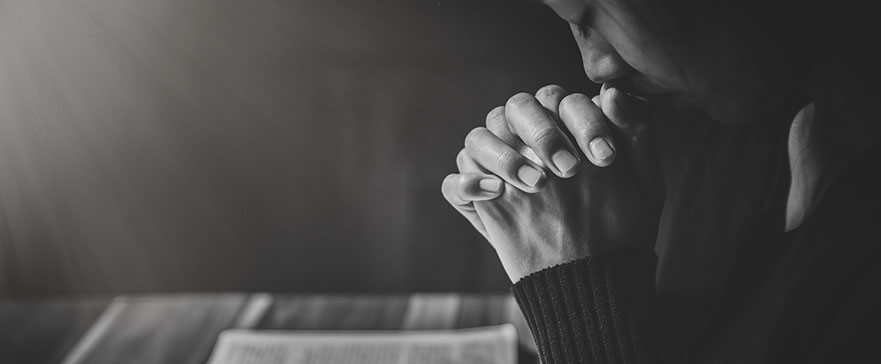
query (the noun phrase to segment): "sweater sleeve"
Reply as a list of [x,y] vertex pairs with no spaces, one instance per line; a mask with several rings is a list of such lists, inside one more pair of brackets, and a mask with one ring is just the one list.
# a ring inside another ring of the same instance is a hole
[[521,279],[512,288],[514,295],[530,327],[537,345],[541,362],[545,364],[566,363],[645,363],[647,358],[646,348],[641,343],[647,324],[647,317],[654,290],[654,281],[656,261],[654,253],[635,254],[619,254],[589,257],[541,270]]

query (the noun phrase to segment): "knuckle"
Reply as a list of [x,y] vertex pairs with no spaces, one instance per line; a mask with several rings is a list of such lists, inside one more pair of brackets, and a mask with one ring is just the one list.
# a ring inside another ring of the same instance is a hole
[[529,94],[530,93],[521,92],[509,98],[505,106],[515,109],[521,108],[529,104],[534,99],[533,95]]
[[478,144],[480,139],[484,133],[487,129],[483,127],[478,127],[471,130],[466,136],[464,142],[466,148],[472,148]]
[[586,95],[581,93],[573,93],[566,96],[561,100],[560,104],[560,108],[562,109],[571,107],[580,103],[586,102],[590,102],[591,98]]
[[464,166],[466,162],[466,158],[468,158],[467,153],[465,149],[461,149],[463,150],[460,150],[456,157],[456,162],[459,169],[461,170],[463,166]]
[[493,120],[499,119],[504,117],[505,111],[505,107],[503,106],[498,106],[489,111],[486,117],[487,124],[488,124]]
[[510,130],[507,125],[505,121],[491,120],[486,125],[487,129],[497,136],[501,138],[506,137]]
[[513,170],[518,161],[520,157],[519,153],[512,150],[505,150],[498,153],[496,157],[496,161],[498,166],[500,170],[505,171],[509,173],[513,173]]
[[455,184],[457,180],[461,175],[456,173],[452,173],[447,175],[444,179],[442,183],[445,186],[452,185],[450,184]]
[[609,129],[605,122],[601,121],[594,120],[590,120],[584,123],[582,135],[586,136],[587,138],[591,140],[597,137],[611,136]]
[[580,139],[586,138],[591,139],[590,137],[592,133],[592,128],[590,123],[578,123],[569,127],[571,134]]
[[502,130],[507,129],[507,122],[505,118],[505,109],[503,106],[499,106],[490,111],[486,119],[486,127],[491,131],[495,133]]
[[458,174],[448,174],[443,180],[441,184],[441,191],[442,195],[449,198],[452,190],[454,190],[458,176]]
[[464,188],[468,186],[469,180],[468,175],[464,174],[459,174],[458,177],[455,182],[458,187],[460,192],[462,192]]
[[557,134],[555,129],[551,127],[545,126],[539,126],[532,129],[530,137],[534,145],[532,146],[543,146],[546,144],[553,142]]
[[475,192],[479,191],[478,182],[474,175],[470,174],[461,174],[457,181],[456,188],[456,192],[461,199],[465,200],[469,200],[471,195],[472,197]]
[[537,98],[543,97],[548,98],[565,94],[565,89],[558,85],[554,84],[550,84],[542,87],[535,93]]

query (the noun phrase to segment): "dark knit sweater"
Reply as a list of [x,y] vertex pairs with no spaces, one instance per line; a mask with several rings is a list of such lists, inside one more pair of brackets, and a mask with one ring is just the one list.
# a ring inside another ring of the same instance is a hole
[[[758,249],[753,254],[760,255],[780,251],[758,285],[749,291],[735,290],[738,294],[709,296],[666,294],[655,290],[655,256],[652,252],[593,256],[542,270],[523,278],[513,286],[513,291],[532,331],[543,363],[726,363],[768,363],[881,362],[881,228],[881,180],[878,176],[881,148],[876,146],[847,168],[833,184],[809,218],[796,230],[767,238],[768,250]],[[729,281],[736,287],[739,279],[736,274]],[[741,268],[744,276],[750,275],[748,265]]]

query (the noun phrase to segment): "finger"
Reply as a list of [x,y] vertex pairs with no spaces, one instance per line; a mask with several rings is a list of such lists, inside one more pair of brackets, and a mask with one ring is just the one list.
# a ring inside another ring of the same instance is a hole
[[504,116],[504,107],[497,107],[490,112],[487,117],[487,129],[506,143],[512,148],[516,150],[530,160],[543,168],[544,164],[531,148],[527,146],[521,141],[519,137],[510,130],[508,123]]
[[467,151],[463,148],[458,154],[456,159],[457,167],[460,173],[476,173],[491,174],[491,172],[477,164],[467,153]]
[[[599,100],[601,100],[604,96],[606,90],[609,84],[608,81],[607,83],[603,83],[597,95]],[[600,106],[599,104],[598,106]]]
[[513,148],[518,149],[522,143],[517,135],[516,135],[511,131],[505,118],[505,106],[498,106],[490,111],[487,115],[486,120],[486,127],[495,135]]
[[570,141],[558,126],[555,117],[544,108],[531,94],[522,93],[514,96],[508,100],[505,109],[505,117],[512,131],[519,136],[525,145],[532,149],[543,163],[558,176],[565,178],[575,175],[578,169],[579,161],[576,150]]
[[560,101],[567,95],[565,89],[557,85],[547,85],[538,90],[535,95],[536,100],[557,119],[559,118],[558,111]]
[[485,169],[481,167],[462,149],[457,156],[457,165],[462,179],[459,184],[458,196],[465,201],[481,201],[493,199],[501,195],[502,183],[501,179],[493,175]]
[[650,122],[651,118],[649,105],[646,100],[630,95],[617,88],[604,86],[605,91],[602,100],[602,110],[616,130],[618,135],[616,139],[623,144],[623,153],[641,179],[646,183],[656,186],[660,184],[661,178],[660,164],[652,136]]
[[473,174],[466,175],[464,174],[450,174],[443,180],[442,187],[442,194],[449,203],[482,235],[487,238],[486,228],[476,211],[473,203],[462,198],[460,191],[468,188],[461,185],[466,184],[473,183],[475,178],[480,179]]
[[542,168],[512,148],[485,128],[480,127],[472,130],[465,139],[465,148],[468,154],[479,166],[500,177],[524,192],[533,193],[540,191],[546,182],[547,176]]
[[[557,85],[548,85],[541,88],[536,92],[535,97],[538,102],[554,117],[555,121],[559,124],[559,116],[558,112],[559,104],[563,97],[565,97],[567,93],[565,89]],[[525,150],[521,150],[521,153],[531,160],[539,164],[544,165],[533,149],[526,147]],[[566,131],[561,129],[565,136]],[[576,151],[575,156],[579,155]]]
[[630,95],[618,88],[604,84],[603,91],[600,95],[600,106],[607,118],[618,128],[627,131],[634,129],[642,128],[648,125],[650,115],[649,105],[646,100]]
[[616,149],[613,137],[606,118],[601,109],[587,96],[583,94],[575,93],[567,96],[561,101],[560,108],[561,121],[572,135],[581,150],[593,164],[599,167],[604,167],[610,165],[616,157]]
[[525,145],[519,137],[510,130],[508,123],[504,116],[504,107],[497,107],[490,112],[487,117],[487,129],[506,143],[512,148],[516,150],[533,162],[544,168],[544,164],[531,148]]

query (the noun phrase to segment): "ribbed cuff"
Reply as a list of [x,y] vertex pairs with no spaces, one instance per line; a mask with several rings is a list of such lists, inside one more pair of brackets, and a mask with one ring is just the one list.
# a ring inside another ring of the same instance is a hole
[[655,255],[650,253],[622,254],[589,257],[548,268],[525,277],[516,283],[512,289],[514,296],[525,316],[538,346],[541,362],[545,364],[562,363],[624,363],[645,362],[639,342],[639,329],[645,318],[650,298],[654,291]]

